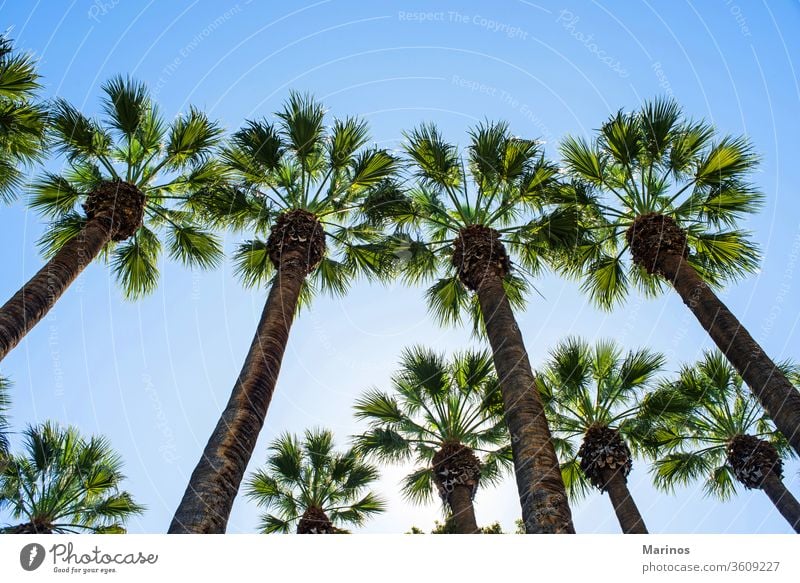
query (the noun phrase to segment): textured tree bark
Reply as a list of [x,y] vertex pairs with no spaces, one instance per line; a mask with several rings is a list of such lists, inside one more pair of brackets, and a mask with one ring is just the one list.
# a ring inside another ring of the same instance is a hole
[[798,534],[800,534],[800,504],[796,498],[790,493],[781,479],[773,472],[769,472],[762,483],[762,488],[781,514]]
[[659,267],[704,328],[753,392],[778,429],[786,436],[795,451],[800,455],[800,394],[728,308],[702,279],[693,267],[677,254],[667,254],[661,259]]
[[169,528],[169,533],[224,533],[232,506],[265,419],[275,386],[306,271],[303,262],[285,261],[278,271],[244,364],[227,405],[191,477],[185,493]]
[[48,526],[39,524],[32,522],[24,523],[11,528],[7,532],[10,534],[53,534],[52,529]]
[[607,470],[607,474],[605,482],[608,493],[621,528],[624,534],[648,534],[645,524],[636,504],[629,491],[625,477],[618,471]]
[[474,505],[472,499],[472,487],[461,485],[456,485],[450,494],[448,500],[452,513],[452,519],[455,525],[456,534],[478,534],[480,530],[477,524],[474,509]]
[[506,421],[511,436],[514,467],[526,533],[575,533],[561,474],[541,400],[535,386],[533,374],[524,343],[500,277],[495,275],[487,275],[476,290],[493,354],[493,359],[500,383]]
[[331,521],[324,511],[317,507],[309,507],[303,514],[298,522],[296,530],[296,534],[334,534],[338,531],[333,525]]
[[68,242],[9,300],[0,309],[0,360],[2,360],[49,311],[69,286],[96,257],[111,239],[110,229],[104,220],[89,220],[78,235]]

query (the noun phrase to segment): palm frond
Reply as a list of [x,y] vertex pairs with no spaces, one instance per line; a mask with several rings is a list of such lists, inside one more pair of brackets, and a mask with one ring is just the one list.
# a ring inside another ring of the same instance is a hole
[[221,243],[216,235],[197,226],[189,223],[171,223],[168,228],[167,243],[170,257],[187,265],[193,265],[204,268],[216,267],[221,262],[223,254]]
[[161,248],[161,244],[154,232],[146,227],[141,227],[132,238],[118,245],[112,253],[112,270],[127,299],[137,299],[152,292],[156,286],[159,272],[157,263]]
[[269,250],[266,243],[261,240],[256,239],[240,244],[233,256],[234,268],[235,275],[239,277],[245,287],[255,287],[269,280],[273,276],[275,269],[269,257]]

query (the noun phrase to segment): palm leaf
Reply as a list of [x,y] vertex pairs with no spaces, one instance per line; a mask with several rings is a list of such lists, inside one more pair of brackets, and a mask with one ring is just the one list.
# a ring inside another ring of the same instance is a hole
[[133,237],[117,246],[112,255],[112,270],[126,297],[130,299],[136,299],[152,292],[155,288],[158,277],[157,259],[161,248],[161,244],[154,232],[146,227],[141,227]]

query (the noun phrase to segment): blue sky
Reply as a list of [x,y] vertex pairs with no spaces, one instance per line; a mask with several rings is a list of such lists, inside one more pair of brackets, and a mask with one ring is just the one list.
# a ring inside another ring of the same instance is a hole
[[[55,3],[0,1],[0,21],[21,48],[38,56],[47,96],[64,96],[90,115],[97,112],[100,85],[112,75],[125,72],[148,83],[168,118],[196,104],[233,132],[248,118],[270,116],[292,89],[314,92],[335,115],[360,114],[370,121],[374,142],[396,149],[404,131],[423,121],[436,121],[450,140],[463,143],[468,127],[486,118],[508,120],[514,133],[543,139],[550,157],[565,134],[587,135],[618,108],[630,109],[653,95],[674,95],[691,117],[711,119],[722,133],[748,134],[763,160],[755,180],[768,197],[764,209],[747,223],[765,256],[760,273],[723,292],[724,299],[774,359],[800,358],[800,225],[798,145],[800,93],[798,73],[800,6],[796,1],[622,2],[348,2],[333,0],[310,3],[98,0]],[[105,433],[126,460],[127,486],[150,510],[130,525],[130,532],[164,532],[239,370],[267,292],[242,290],[227,264],[212,272],[190,271],[165,261],[158,292],[138,303],[124,302],[104,264],[90,266],[48,316],[3,363],[2,373],[14,380],[12,420],[17,428],[49,418],[74,424],[87,433]],[[476,344],[465,329],[439,329],[427,318],[422,288],[358,284],[345,299],[321,298],[295,322],[276,393],[250,468],[263,462],[267,442],[280,433],[322,424],[334,430],[342,444],[359,429],[350,412],[353,399],[370,386],[386,387],[402,348],[420,342],[448,351]],[[568,335],[616,339],[630,347],[648,346],[669,355],[668,373],[696,356],[711,343],[674,293],[652,301],[635,297],[613,313],[599,313],[582,297],[576,283],[544,275],[519,321],[534,368],[542,363],[549,348]],[[762,492],[743,492],[726,505],[703,499],[698,485],[668,496],[652,490],[645,462],[639,461],[629,485],[652,532],[791,532]],[[0,249],[4,249],[0,296],[7,299],[42,265],[34,243],[47,226],[20,202],[0,210]],[[396,494],[402,468],[387,469],[377,489],[390,500],[389,512],[370,523],[364,532],[402,532],[414,524],[427,529],[440,514],[438,507],[409,507]],[[500,487],[480,491],[476,499],[479,524],[500,521],[509,530],[520,511],[512,479]],[[608,497],[597,494],[573,508],[579,532],[618,532]],[[228,532],[252,532],[259,519],[254,505],[238,498]],[[799,495],[798,463],[786,466],[786,483]],[[236,244],[240,236],[225,234],[226,248]]]

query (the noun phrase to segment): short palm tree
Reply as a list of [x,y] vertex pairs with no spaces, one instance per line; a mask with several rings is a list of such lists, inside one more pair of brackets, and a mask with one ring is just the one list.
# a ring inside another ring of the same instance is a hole
[[284,434],[271,444],[266,466],[252,474],[246,485],[246,495],[261,506],[276,513],[263,514],[261,528],[262,533],[288,533],[296,529],[297,534],[331,534],[349,532],[340,527],[363,526],[366,520],[384,511],[386,502],[366,488],[379,477],[378,469],[365,462],[353,448],[341,453],[334,451],[333,434],[329,430],[315,429],[306,431],[302,441],[296,436]]
[[[547,406],[552,430],[562,461],[562,474],[570,497],[576,500],[586,495],[591,486],[608,493],[623,533],[648,533],[644,521],[627,485],[627,477],[632,468],[633,456],[629,444],[636,445],[642,425],[638,420],[655,404],[653,399],[641,401],[642,391],[649,389],[665,360],[663,355],[644,349],[624,353],[613,341],[600,341],[591,346],[583,340],[570,338],[563,342],[554,349],[546,366],[536,377]],[[663,410],[656,406],[656,414]],[[576,440],[582,440],[576,449]]]
[[24,454],[11,456],[7,465],[0,476],[0,506],[7,506],[14,518],[25,522],[5,528],[3,532],[16,534],[101,533],[123,533],[128,519],[143,512],[144,507],[134,502],[130,494],[119,489],[124,478],[121,459],[111,448],[107,440],[101,437],[83,438],[75,427],[65,428],[49,422],[25,430]]
[[392,377],[392,390],[389,394],[373,388],[355,403],[356,417],[369,422],[370,430],[356,437],[356,448],[384,462],[414,461],[416,468],[403,480],[402,493],[411,502],[421,504],[431,502],[437,492],[445,506],[445,512],[456,533],[469,534],[480,532],[475,516],[473,500],[479,484],[495,482],[510,463],[510,440],[502,415],[501,397],[489,354],[482,352],[468,352],[455,355],[450,362],[430,349],[415,347],[403,352],[400,371]]
[[224,533],[233,502],[267,413],[298,304],[309,300],[315,291],[344,294],[357,274],[381,276],[386,270],[373,241],[380,233],[375,213],[365,214],[371,203],[385,197],[396,162],[387,151],[369,146],[367,124],[355,118],[336,120],[326,128],[323,105],[308,96],[292,93],[274,124],[265,120],[248,122],[223,149],[223,157],[238,183],[226,191],[207,191],[197,203],[221,224],[250,229],[256,238],[242,244],[235,256],[238,272],[247,287],[268,284],[270,290],[255,335],[230,398],[191,477],[184,496],[170,526],[170,533]]
[[757,163],[751,144],[743,137],[719,137],[711,125],[686,119],[675,101],[664,99],[645,103],[640,110],[630,113],[619,112],[602,125],[598,136],[589,142],[579,138],[566,138],[561,147],[567,174],[575,180],[565,197],[583,209],[595,236],[592,244],[582,245],[574,255],[588,295],[605,309],[623,300],[632,286],[652,295],[662,292],[665,283],[672,285],[721,351],[725,354],[796,451],[800,454],[800,394],[715,293],[715,288],[757,270],[759,255],[748,234],[737,226],[738,221],[758,209],[763,197],[748,180]]
[[47,172],[32,185],[33,193],[29,206],[54,221],[40,242],[48,261],[0,310],[0,359],[4,358],[29,330],[39,322],[86,266],[99,256],[110,258],[112,269],[126,296],[136,298],[153,290],[158,278],[157,264],[162,247],[158,232],[165,233],[169,257],[191,265],[210,267],[218,263],[222,255],[220,241],[200,225],[185,204],[186,198],[200,189],[208,188],[220,181],[220,165],[210,157],[222,130],[194,107],[187,115],[176,117],[168,125],[161,116],[143,84],[116,76],[103,86],[105,96],[102,102],[105,118],[102,122],[87,118],[65,100],[56,100],[51,117],[53,140],[58,150],[67,157],[67,168],[61,175]]
[[445,141],[435,125],[423,125],[407,134],[405,148],[420,186],[410,191],[407,202],[390,207],[398,226],[394,248],[406,280],[412,283],[437,279],[426,295],[433,315],[443,323],[458,323],[465,314],[471,315],[477,333],[487,333],[500,383],[508,428],[511,435],[515,471],[524,521],[529,533],[574,532],[571,515],[542,405],[534,386],[534,377],[513,310],[524,306],[525,275],[537,274],[553,252],[573,246],[576,238],[575,212],[551,208],[548,197],[555,188],[557,169],[545,160],[537,142],[512,136],[506,123],[484,123],[471,130],[466,163],[462,159],[456,146]]
[[785,438],[774,426],[750,392],[744,388],[742,379],[719,352],[706,352],[701,361],[694,366],[683,368],[678,379],[666,387],[679,399],[688,397],[694,404],[691,413],[680,422],[670,424],[663,428],[660,438],[663,446],[673,450],[655,462],[653,473],[656,486],[669,491],[677,485],[685,485],[700,479],[705,481],[705,493],[726,500],[736,492],[736,481],[748,489],[762,489],[796,532],[800,533],[800,504],[788,490],[782,481],[782,459],[794,455]]
[[9,202],[15,199],[24,181],[24,168],[39,159],[45,146],[46,113],[43,107],[35,102],[36,94],[40,87],[34,61],[30,55],[15,52],[11,40],[3,36],[0,39],[0,202]]

